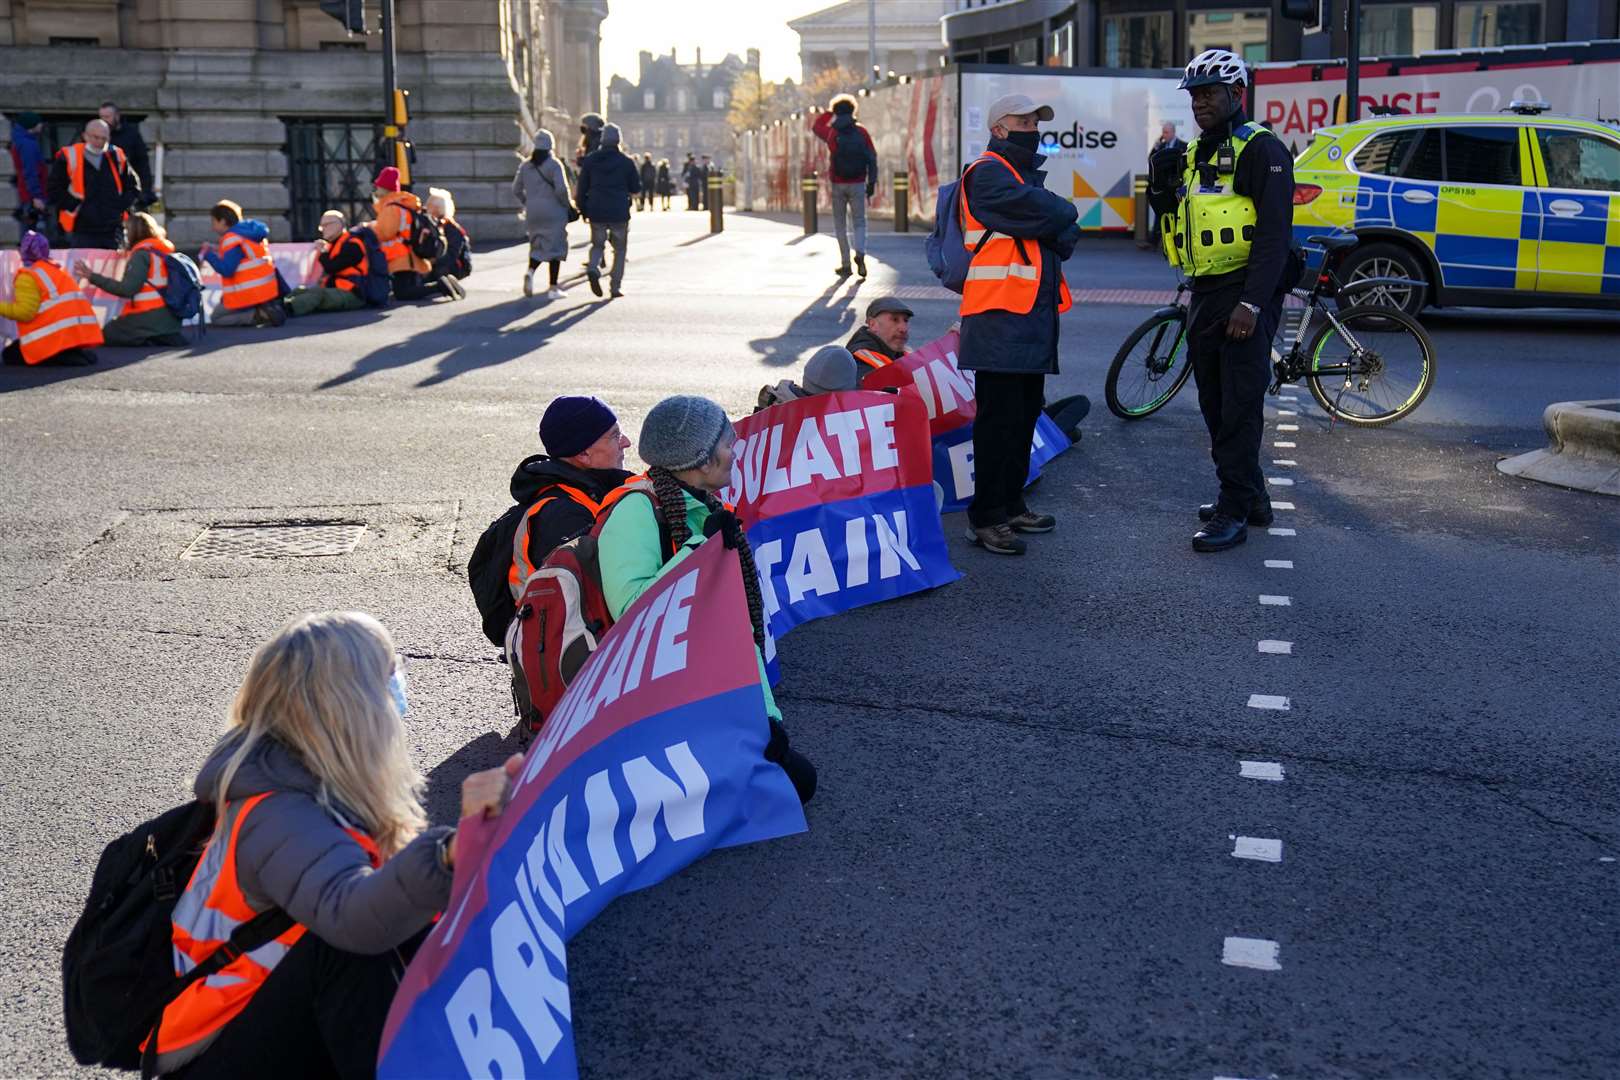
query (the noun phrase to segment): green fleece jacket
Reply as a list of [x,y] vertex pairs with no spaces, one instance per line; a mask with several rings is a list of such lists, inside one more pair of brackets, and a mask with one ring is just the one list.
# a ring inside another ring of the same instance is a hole
[[[710,513],[708,507],[683,491],[687,525],[692,535],[674,557],[665,561],[652,499],[638,493],[627,494],[612,510],[602,528],[598,540],[598,556],[605,598],[615,620],[656,581],[666,574],[705,541],[703,527]],[[765,673],[763,657],[756,648],[760,680],[768,715],[779,722],[781,715]]]

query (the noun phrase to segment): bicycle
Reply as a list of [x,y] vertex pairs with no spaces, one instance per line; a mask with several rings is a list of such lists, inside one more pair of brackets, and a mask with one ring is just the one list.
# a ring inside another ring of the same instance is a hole
[[[1370,277],[1342,284],[1334,272],[1346,250],[1358,242],[1353,236],[1311,236],[1308,242],[1326,249],[1323,266],[1309,287],[1289,290],[1305,302],[1305,312],[1286,354],[1275,358],[1268,394],[1276,395],[1283,384],[1305,380],[1315,401],[1334,419],[1365,427],[1384,426],[1412,412],[1426,397],[1434,382],[1436,359],[1433,343],[1420,324],[1404,311],[1371,303],[1339,305],[1370,289],[1376,295],[1394,288],[1422,288],[1425,284],[1406,278]],[[1183,280],[1172,304],[1157,310],[1128,336],[1113,359],[1104,388],[1109,409],[1122,420],[1140,419],[1160,410],[1182,387],[1191,373],[1186,351],[1187,307],[1182,300],[1191,286]]]

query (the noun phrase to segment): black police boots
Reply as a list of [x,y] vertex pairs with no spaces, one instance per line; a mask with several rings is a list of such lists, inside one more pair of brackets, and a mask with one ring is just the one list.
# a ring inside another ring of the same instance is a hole
[[[1274,514],[1269,499],[1252,505],[1247,520],[1248,525],[1263,527],[1271,525],[1274,519]],[[1203,504],[1198,509],[1198,517],[1201,522],[1209,522],[1216,516],[1216,504]]]
[[1216,514],[1193,536],[1192,545],[1195,551],[1204,552],[1214,552],[1223,551],[1240,545],[1246,540],[1247,528],[1244,522],[1223,514]]

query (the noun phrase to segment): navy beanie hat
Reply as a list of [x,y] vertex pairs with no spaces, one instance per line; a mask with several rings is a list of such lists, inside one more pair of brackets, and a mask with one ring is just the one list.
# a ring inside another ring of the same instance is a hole
[[539,425],[539,435],[546,453],[554,458],[568,458],[583,452],[604,435],[618,420],[610,408],[598,398],[582,396],[564,396],[554,399],[546,408]]

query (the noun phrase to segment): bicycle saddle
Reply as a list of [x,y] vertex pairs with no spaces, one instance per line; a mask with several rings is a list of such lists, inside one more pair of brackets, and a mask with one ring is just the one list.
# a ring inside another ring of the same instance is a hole
[[1352,247],[1359,243],[1359,238],[1353,235],[1315,235],[1307,238],[1307,243],[1329,250],[1339,250]]

